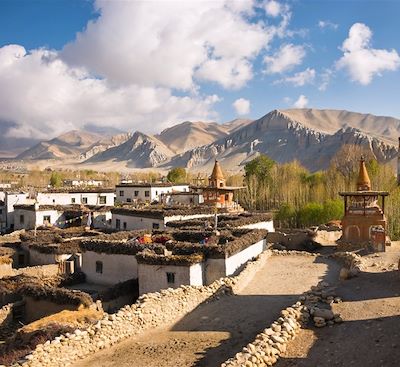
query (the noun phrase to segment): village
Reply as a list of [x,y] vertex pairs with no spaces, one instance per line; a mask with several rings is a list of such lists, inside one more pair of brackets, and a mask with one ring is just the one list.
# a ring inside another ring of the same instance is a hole
[[[392,244],[386,230],[385,203],[386,191],[373,191],[363,156],[360,159],[356,190],[338,193],[344,200],[344,216],[341,221],[306,229],[276,229],[272,212],[248,212],[234,199],[243,186],[227,186],[221,165],[216,160],[207,185],[170,183],[166,182],[146,183],[123,182],[112,188],[105,188],[95,182],[82,188],[81,183],[67,182],[70,187],[32,192],[14,192],[5,186],[1,192],[1,245],[0,269],[2,364],[15,366],[60,365],[72,364],[85,357],[90,361],[91,354],[152,328],[163,327],[210,302],[226,302],[221,307],[234,310],[237,306],[229,300],[228,294],[241,294],[243,283],[259,287],[259,281],[268,289],[276,276],[284,283],[294,276],[299,282],[293,293],[302,295],[279,301],[279,308],[256,323],[255,327],[246,327],[246,337],[239,340],[234,354],[230,348],[217,357],[211,353],[204,365],[244,366],[270,366],[286,353],[290,340],[299,333],[300,325],[312,325],[316,328],[344,323],[341,314],[333,311],[333,305],[343,303],[330,282],[355,278],[373,256],[390,263],[385,270],[397,272],[400,252],[396,242]],[[299,280],[306,274],[292,273],[298,266],[310,267],[310,278]],[[135,366],[157,365],[152,355],[150,359],[136,360]],[[325,279],[322,264],[310,265],[319,259],[329,267],[329,282]],[[165,365],[190,365],[194,361],[179,362],[173,359]],[[244,325],[248,324],[253,316],[251,312],[242,315]],[[267,319],[271,319],[272,326],[265,329]],[[124,365],[130,365],[131,360],[118,361]],[[210,316],[205,313],[202,317],[205,321]],[[276,312],[282,316],[272,319]],[[269,355],[263,346],[268,344]],[[142,314],[143,306],[148,313]]]

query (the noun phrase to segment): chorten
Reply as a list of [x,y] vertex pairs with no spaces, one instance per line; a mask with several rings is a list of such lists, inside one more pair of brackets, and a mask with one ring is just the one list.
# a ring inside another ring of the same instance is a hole
[[[357,191],[349,192],[341,192],[338,194],[344,198],[344,205],[345,213],[342,222],[342,241],[360,245],[361,248],[366,244],[371,244],[376,251],[385,251],[387,222],[384,212],[385,206],[385,197],[388,196],[388,192],[380,191],[373,191],[371,188],[371,182],[367,170],[364,157],[361,156],[358,176],[356,186]],[[381,206],[377,203],[381,201]]]

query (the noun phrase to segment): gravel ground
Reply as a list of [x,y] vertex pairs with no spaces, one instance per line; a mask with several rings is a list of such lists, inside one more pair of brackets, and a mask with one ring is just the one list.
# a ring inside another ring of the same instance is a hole
[[340,267],[335,261],[307,256],[294,256],[274,256],[268,259],[264,267],[255,274],[251,281],[246,283],[239,293],[231,296],[225,296],[216,301],[201,305],[191,313],[168,328],[155,330],[129,339],[76,364],[75,367],[101,366],[114,367],[126,366],[147,367],[218,366],[224,361],[237,353],[261,331],[279,317],[279,311],[297,301],[299,295],[322,280],[330,282],[337,281]]
[[396,269],[400,255],[400,247],[398,243],[394,243],[386,253],[370,255],[363,258],[365,269],[359,276],[340,283],[337,289],[337,294],[343,298],[343,302],[333,306],[334,313],[341,313],[344,323],[320,329],[311,328],[302,330],[295,340],[290,343],[286,352],[275,366],[280,367],[348,366],[357,367],[390,367],[400,366],[400,272]]

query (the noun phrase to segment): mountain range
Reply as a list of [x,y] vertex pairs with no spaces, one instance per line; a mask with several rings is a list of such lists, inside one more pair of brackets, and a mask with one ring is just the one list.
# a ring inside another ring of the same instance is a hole
[[42,141],[17,156],[16,160],[58,160],[73,159],[84,168],[91,167],[95,169],[118,169],[125,168],[140,169],[147,168],[167,170],[172,167],[182,166],[195,171],[210,171],[215,159],[220,160],[225,170],[233,172],[239,171],[245,163],[263,153],[280,163],[296,160],[312,171],[326,168],[337,152],[346,144],[358,145],[367,150],[381,162],[390,162],[397,156],[397,140],[400,135],[400,120],[390,117],[384,117],[339,110],[295,109],[287,110],[274,110],[257,120],[238,119],[224,124],[186,121],[164,130],[158,134],[152,136],[138,131],[131,133],[121,133],[112,136],[86,131],[71,131],[48,141]]

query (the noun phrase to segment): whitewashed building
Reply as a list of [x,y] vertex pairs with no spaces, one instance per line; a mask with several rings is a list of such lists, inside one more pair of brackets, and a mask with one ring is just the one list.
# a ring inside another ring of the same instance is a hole
[[35,202],[29,198],[29,194],[25,192],[10,192],[6,191],[4,194],[4,200],[0,204],[0,229],[3,233],[8,230],[12,230],[14,227],[14,205],[25,204]]
[[[182,285],[208,285],[220,278],[235,274],[243,265],[263,252],[267,247],[265,236],[266,232],[264,234],[256,237],[254,241],[248,241],[238,246],[232,243],[220,247],[217,252],[209,251],[205,250],[204,254],[196,253],[189,255],[176,255],[164,256],[142,252],[137,255],[138,269],[139,295],[150,292],[156,292],[166,288],[176,288]],[[192,251],[199,251],[199,248],[194,246]]]
[[214,216],[214,210],[210,207],[205,206],[203,207],[195,207],[183,209],[175,209],[171,208],[165,209],[146,209],[124,208],[115,208],[111,210],[112,214],[112,228],[119,230],[127,230],[150,229],[164,230],[166,227],[166,222],[173,221],[187,220],[197,218],[206,218]]
[[69,187],[76,187],[80,186],[84,187],[88,186],[95,187],[99,187],[104,186],[104,181],[102,180],[98,180],[90,179],[86,180],[74,179],[65,179],[67,180],[63,180],[63,185]]
[[172,288],[177,288],[183,285],[187,285],[200,286],[204,284],[203,276],[204,270],[203,256],[189,256],[179,255],[172,258],[159,255],[155,255],[154,257],[149,257],[144,254],[137,254],[138,264],[139,294],[141,295],[145,293],[157,292],[163,289]]
[[122,203],[126,203],[161,202],[162,196],[170,193],[177,192],[189,192],[189,185],[187,184],[156,183],[124,183],[116,186],[116,202]]
[[40,205],[36,204],[22,204],[14,206],[14,229],[18,230],[22,229],[29,230],[43,226],[53,226],[63,228],[72,226],[85,225],[89,223],[92,228],[101,229],[111,228],[111,207],[105,206],[98,206],[66,205]]
[[77,204],[97,206],[101,205],[108,206],[113,206],[115,194],[113,189],[104,189],[99,188],[95,189],[82,189],[60,190],[51,190],[44,192],[38,192],[36,195],[36,202],[40,205],[66,205]]

